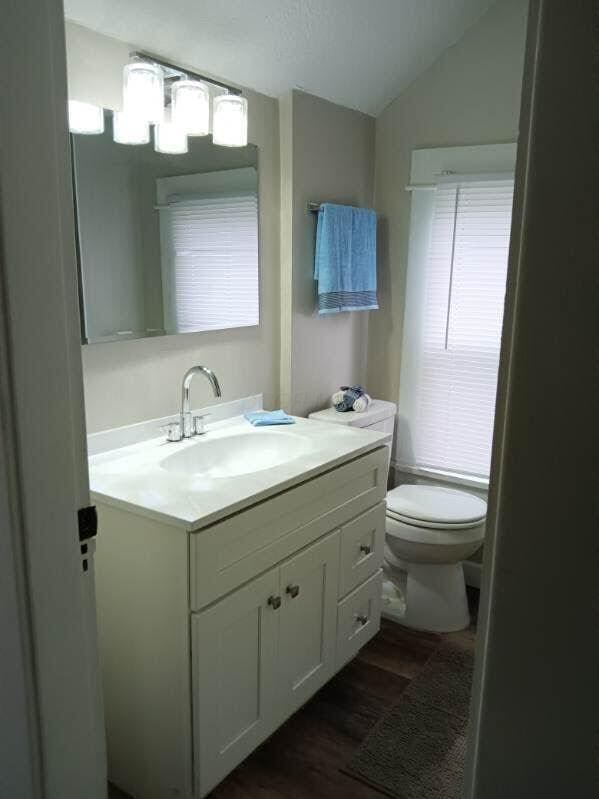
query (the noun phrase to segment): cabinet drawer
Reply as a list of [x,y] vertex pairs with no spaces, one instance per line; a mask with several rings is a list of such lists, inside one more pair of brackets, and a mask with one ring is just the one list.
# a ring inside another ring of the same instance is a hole
[[336,661],[336,669],[340,668],[358,652],[378,631],[380,627],[381,600],[382,594],[382,570],[378,570],[375,574],[338,604],[338,619]]
[[192,610],[198,610],[281,561],[384,499],[386,492],[387,468],[387,449],[382,447],[251,507],[224,520],[190,535],[190,601]]
[[363,582],[372,574],[382,566],[384,547],[386,502],[381,502],[376,506],[347,524],[342,528],[341,539],[339,597],[343,597]]

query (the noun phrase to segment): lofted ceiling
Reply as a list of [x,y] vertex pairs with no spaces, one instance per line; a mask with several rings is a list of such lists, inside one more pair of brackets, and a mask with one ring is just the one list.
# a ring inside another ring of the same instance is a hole
[[494,0],[211,0],[65,0],[65,13],[68,19],[92,29],[252,89],[275,97],[297,87],[333,102],[376,115],[450,46],[493,4]]

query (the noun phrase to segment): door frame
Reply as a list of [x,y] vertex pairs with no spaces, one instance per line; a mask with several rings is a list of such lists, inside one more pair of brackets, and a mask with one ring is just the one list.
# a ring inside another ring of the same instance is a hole
[[22,0],[5,4],[0,35],[0,118],[2,122],[0,153],[0,573],[3,646],[11,647],[10,656],[1,658],[2,745],[0,749],[0,795],[52,799],[102,798],[106,796],[105,744],[96,645],[93,562],[88,556],[88,572],[83,572],[76,511],[89,503],[73,213],[68,135],[64,14],[61,0]]
[[466,764],[464,799],[502,799],[506,797],[591,797],[599,784],[597,752],[597,678],[599,659],[596,654],[598,561],[597,557],[599,420],[599,283],[597,279],[599,199],[596,180],[599,173],[599,2],[583,0],[565,5],[547,0],[530,0],[514,205],[490,486],[475,668]]

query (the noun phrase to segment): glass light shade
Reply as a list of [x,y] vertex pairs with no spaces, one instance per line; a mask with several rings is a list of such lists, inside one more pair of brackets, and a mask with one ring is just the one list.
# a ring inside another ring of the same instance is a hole
[[171,121],[171,116],[170,109],[166,109],[163,122],[155,126],[154,133],[154,148],[157,152],[169,154],[182,154],[188,152],[188,143],[187,134]]
[[241,147],[247,145],[247,100],[239,95],[223,94],[215,97],[213,104],[213,142],[219,145],[231,147]]
[[164,112],[164,84],[162,68],[158,65],[140,61],[136,61],[125,65],[123,75],[123,107],[125,112],[132,117],[150,123],[157,123],[162,121]]
[[171,87],[172,109],[172,121],[183,131],[192,136],[203,136],[209,134],[210,100],[210,95],[208,87],[200,81],[183,79],[175,82]]
[[72,133],[87,134],[101,134],[104,130],[104,113],[101,107],[91,104],[79,101],[69,100],[68,105],[69,128]]
[[150,132],[149,123],[132,116],[124,112],[114,112],[113,117],[113,137],[115,142],[130,145],[147,144],[150,140]]

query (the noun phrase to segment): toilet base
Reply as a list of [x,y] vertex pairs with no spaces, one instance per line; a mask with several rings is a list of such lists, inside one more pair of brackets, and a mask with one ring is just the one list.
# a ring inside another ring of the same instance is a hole
[[383,586],[382,615],[410,628],[433,632],[452,632],[468,628],[470,621],[462,563],[442,564],[417,564],[404,562],[405,569],[385,564],[386,579]]

